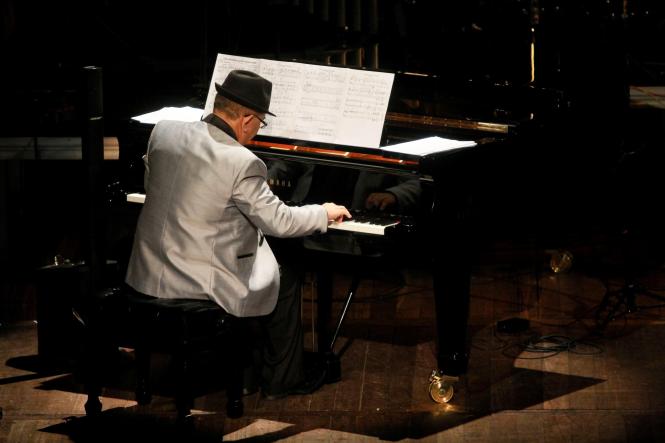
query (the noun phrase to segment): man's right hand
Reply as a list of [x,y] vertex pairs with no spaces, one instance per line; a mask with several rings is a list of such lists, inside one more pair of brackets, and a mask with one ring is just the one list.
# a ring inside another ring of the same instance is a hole
[[344,220],[344,218],[352,218],[350,212],[343,206],[337,205],[333,203],[328,202],[321,204],[326,210],[329,223],[330,222],[340,222]]

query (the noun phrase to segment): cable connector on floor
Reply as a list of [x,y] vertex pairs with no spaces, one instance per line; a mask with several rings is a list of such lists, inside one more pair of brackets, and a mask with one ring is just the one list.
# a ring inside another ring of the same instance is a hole
[[530,321],[527,319],[515,317],[505,320],[501,320],[497,322],[497,331],[501,333],[518,333],[523,332],[529,329],[530,325]]

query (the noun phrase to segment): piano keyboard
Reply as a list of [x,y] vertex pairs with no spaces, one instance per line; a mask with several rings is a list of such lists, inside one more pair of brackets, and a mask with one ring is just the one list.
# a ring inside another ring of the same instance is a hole
[[[397,225],[401,222],[395,217],[387,217],[382,214],[368,214],[362,211],[351,211],[353,218],[345,221],[332,223],[328,228],[334,230],[347,231],[365,234],[380,235],[385,235],[385,229]],[[145,194],[137,193],[129,193],[126,198],[127,202],[144,204],[145,200]]]
[[340,230],[366,234],[379,235],[385,235],[386,229],[397,225],[401,222],[397,216],[389,216],[385,214],[373,212],[369,213],[365,211],[357,211],[351,210],[352,218],[338,223],[336,222],[329,225],[328,229]]

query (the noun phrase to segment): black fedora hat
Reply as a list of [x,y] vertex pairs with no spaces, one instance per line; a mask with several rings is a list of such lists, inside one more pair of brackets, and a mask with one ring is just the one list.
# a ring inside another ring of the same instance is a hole
[[248,108],[261,113],[266,113],[275,116],[269,109],[272,87],[272,83],[254,72],[243,70],[231,70],[222,84],[214,83],[217,93],[235,102]]

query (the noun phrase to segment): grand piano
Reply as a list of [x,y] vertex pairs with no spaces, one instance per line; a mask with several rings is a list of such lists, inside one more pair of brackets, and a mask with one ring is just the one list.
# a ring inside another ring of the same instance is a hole
[[[406,258],[427,268],[432,275],[436,314],[437,362],[429,381],[431,398],[438,402],[448,402],[453,396],[455,382],[467,371],[469,356],[467,338],[471,272],[475,232],[474,203],[480,193],[497,192],[496,171],[501,169],[503,175],[510,175],[506,167],[519,168],[519,162],[536,136],[540,138],[551,113],[561,109],[562,98],[559,92],[501,84],[451,84],[445,79],[435,76],[397,72],[381,139],[382,146],[432,136],[475,141],[476,146],[421,156],[380,152],[368,149],[258,136],[248,147],[269,165],[269,181],[274,191],[289,204],[330,201],[353,207],[365,218],[333,227],[328,235],[338,239],[348,237],[352,240],[340,242],[352,247],[340,252],[361,261],[364,254],[373,259],[377,254],[398,260]],[[363,177],[380,178],[378,182],[414,185],[417,193],[407,204],[397,204],[384,211],[379,220],[372,218],[377,214],[364,212],[354,199],[358,183]],[[120,139],[120,158],[125,173],[121,180],[123,193],[142,192],[143,165],[141,160],[152,125],[130,121]],[[336,259],[315,267],[317,279],[318,319],[330,319],[332,298],[331,266],[340,261]],[[338,370],[333,348],[341,322],[359,282],[354,277],[341,317],[333,334],[329,331],[330,321],[319,321],[318,350],[328,350],[333,371]],[[341,253],[324,238],[317,241],[305,240],[306,249],[313,250],[318,258]],[[307,176],[305,193],[299,185],[299,180]]]

